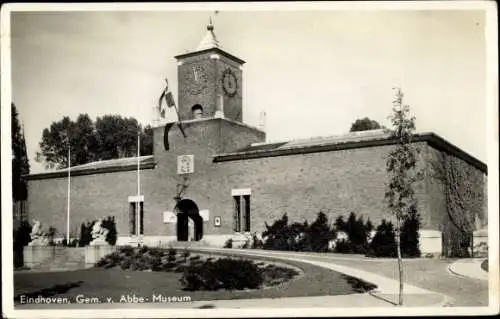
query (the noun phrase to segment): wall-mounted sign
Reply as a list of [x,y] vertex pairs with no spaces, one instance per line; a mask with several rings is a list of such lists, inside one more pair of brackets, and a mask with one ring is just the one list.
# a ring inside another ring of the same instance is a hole
[[203,221],[205,222],[209,221],[209,210],[205,209],[199,211],[199,215],[201,216]]
[[251,189],[249,188],[241,188],[239,189],[232,189],[231,191],[231,195],[234,196],[238,196],[251,195]]
[[144,195],[139,195],[141,196],[128,196],[128,202],[132,203],[137,202],[144,202]]
[[177,157],[177,173],[180,174],[189,174],[194,172],[194,155],[182,155]]
[[216,227],[220,227],[221,225],[221,218],[220,216],[216,216],[215,218],[214,216],[214,226]]
[[176,214],[172,212],[165,211],[164,213],[163,211],[163,222],[166,223],[176,223],[177,221],[177,214]]

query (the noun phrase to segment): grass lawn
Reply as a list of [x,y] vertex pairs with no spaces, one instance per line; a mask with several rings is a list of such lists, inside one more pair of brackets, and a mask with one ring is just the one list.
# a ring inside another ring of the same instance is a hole
[[72,302],[77,295],[83,294],[87,297],[99,297],[103,303],[109,297],[118,302],[122,295],[128,294],[150,298],[154,294],[161,294],[165,296],[176,297],[189,296],[192,301],[207,300],[265,298],[332,295],[342,295],[362,292],[355,281],[343,275],[317,266],[295,262],[286,263],[301,269],[304,273],[299,277],[281,285],[264,289],[240,291],[183,291],[179,280],[183,274],[168,272],[126,271],[118,269],[108,269],[94,268],[74,271],[37,273],[33,272],[19,272],[14,274],[14,287],[15,303],[19,304],[19,296],[29,294],[32,298],[40,295],[47,296],[68,297]]
[[488,259],[484,260],[481,264],[481,268],[485,271],[488,272]]

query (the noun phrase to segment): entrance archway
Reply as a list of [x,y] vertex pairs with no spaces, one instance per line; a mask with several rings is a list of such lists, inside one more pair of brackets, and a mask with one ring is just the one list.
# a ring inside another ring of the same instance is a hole
[[[202,218],[199,214],[199,210],[195,202],[189,199],[181,199],[177,204],[175,208],[175,212],[177,213],[177,241],[187,241],[191,240],[198,241],[202,239],[203,235],[203,222]],[[192,220],[194,230],[190,237],[190,228],[189,221]]]

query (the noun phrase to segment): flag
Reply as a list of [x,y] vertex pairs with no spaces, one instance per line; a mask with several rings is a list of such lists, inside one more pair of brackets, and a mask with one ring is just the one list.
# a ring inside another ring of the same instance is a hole
[[169,131],[173,125],[175,123],[167,123],[164,129],[164,147],[167,152],[169,150],[169,146],[168,135]]
[[[162,118],[165,118],[165,109],[161,107],[164,99],[166,104],[170,108],[174,107],[176,111],[178,117],[177,124],[182,134],[185,139],[187,137],[183,128],[179,113],[174,101],[172,93],[168,89],[168,81],[169,80],[165,79],[166,83],[166,87],[162,92],[159,99],[158,104],[160,114]],[[174,123],[166,123],[164,130],[164,147],[166,151],[169,150],[169,145],[168,134]]]
[[[169,149],[169,145],[168,134],[170,130],[175,123],[173,122],[166,124],[164,130],[164,147],[165,151],[168,151]],[[178,122],[177,125],[178,125],[180,130],[184,137],[186,137],[186,135],[183,129],[181,122]]]
[[163,101],[165,100],[166,105],[170,108],[174,106],[175,106],[175,101],[174,101],[172,93],[168,90],[168,83],[167,85],[162,92],[159,98],[158,103],[158,110],[162,118],[165,118],[165,108],[162,107]]
[[171,91],[170,93],[170,91],[165,94],[165,100],[168,107],[170,108],[176,105],[175,104]]
[[160,114],[161,118],[165,118],[165,109],[162,108],[162,104],[163,100],[165,97],[165,90],[166,90],[165,88],[162,92],[158,101],[158,111]]

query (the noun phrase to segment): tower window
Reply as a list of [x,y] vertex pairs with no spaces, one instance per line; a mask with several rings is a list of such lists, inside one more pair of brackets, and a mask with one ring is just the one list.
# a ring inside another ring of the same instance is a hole
[[199,119],[203,117],[203,109],[201,105],[197,104],[193,106],[192,109],[193,118],[195,119]]

